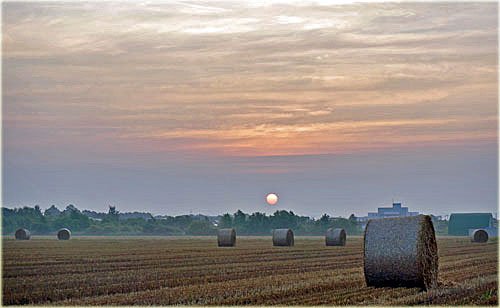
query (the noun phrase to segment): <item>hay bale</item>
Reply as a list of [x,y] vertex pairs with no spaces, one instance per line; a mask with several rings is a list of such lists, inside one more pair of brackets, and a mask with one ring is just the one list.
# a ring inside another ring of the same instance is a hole
[[66,228],[63,228],[58,231],[57,236],[58,240],[69,240],[71,236],[71,232],[70,230]]
[[344,229],[340,228],[330,228],[326,231],[325,240],[326,246],[345,246],[346,240],[346,233]]
[[294,244],[294,235],[292,230],[290,229],[274,229],[273,232],[273,246],[293,246]]
[[229,228],[227,229],[219,229],[217,238],[218,240],[218,246],[221,247],[231,247],[235,246],[236,242],[236,232],[234,228]]
[[21,229],[16,230],[15,235],[15,239],[18,240],[30,240],[31,235],[29,230],[23,228],[19,228]]
[[367,286],[386,287],[416,287],[427,289],[437,286],[438,264],[438,254],[434,228],[430,216],[426,215],[380,219],[371,219],[366,226],[364,236],[364,271]]
[[472,242],[483,243],[487,242],[489,238],[487,231],[482,229],[474,229],[470,237]]

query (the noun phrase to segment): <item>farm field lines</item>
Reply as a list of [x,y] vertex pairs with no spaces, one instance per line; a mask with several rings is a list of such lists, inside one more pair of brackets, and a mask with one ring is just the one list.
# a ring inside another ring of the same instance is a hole
[[494,305],[497,301],[497,239],[484,244],[473,244],[466,238],[438,238],[440,271],[439,278],[441,285],[438,289],[422,292],[417,289],[397,288],[369,288],[364,285],[362,237],[349,237],[345,247],[324,247],[324,237],[296,237],[295,247],[272,247],[271,237],[238,237],[237,246],[232,248],[217,248],[215,237],[168,238],[156,237],[149,238],[119,237],[76,237],[69,241],[58,241],[52,238],[37,237],[29,241],[15,241],[9,238],[3,239],[3,304],[100,305],[167,305],[171,304],[206,305],[358,305],[471,304]]

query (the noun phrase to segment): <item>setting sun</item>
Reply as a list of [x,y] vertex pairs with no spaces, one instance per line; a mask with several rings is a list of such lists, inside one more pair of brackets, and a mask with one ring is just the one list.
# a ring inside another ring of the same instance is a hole
[[278,202],[278,198],[277,194],[271,193],[266,196],[266,200],[269,205],[274,205]]

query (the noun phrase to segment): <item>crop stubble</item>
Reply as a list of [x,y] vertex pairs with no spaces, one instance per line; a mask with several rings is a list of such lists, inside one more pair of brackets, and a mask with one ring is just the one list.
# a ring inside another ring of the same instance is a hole
[[271,237],[238,237],[238,247],[226,249],[218,248],[216,237],[182,238],[114,238],[110,237],[96,238],[76,237],[68,241],[59,241],[48,238],[35,237],[30,241],[18,241],[3,238],[3,304],[100,305],[130,305],[134,304],[153,305],[185,304],[222,305],[332,305],[375,304],[379,305],[438,304],[470,304],[497,305],[497,240],[483,244],[471,243],[468,238],[438,238],[440,270],[439,275],[440,287],[424,292],[414,288],[374,288],[364,286],[362,237],[349,237],[345,247],[325,247],[323,237],[298,237],[294,247],[272,247]]

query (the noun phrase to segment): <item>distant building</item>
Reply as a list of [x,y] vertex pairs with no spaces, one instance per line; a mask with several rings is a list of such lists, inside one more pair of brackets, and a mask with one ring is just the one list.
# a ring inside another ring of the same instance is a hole
[[396,217],[415,216],[419,214],[418,212],[410,212],[408,211],[408,207],[402,207],[401,203],[394,203],[393,202],[392,207],[379,207],[377,212],[376,213],[372,212],[369,212],[368,215],[369,217],[382,218]]
[[452,213],[449,220],[448,227],[448,235],[467,236],[469,233],[469,229],[473,229],[486,228],[493,227],[493,215],[490,213]]
[[368,216],[362,217],[358,217],[356,221],[362,222],[366,222],[370,219],[388,218],[393,217],[398,217],[415,216],[420,214],[417,212],[410,212],[407,207],[403,207],[401,203],[393,203],[391,207],[379,207],[376,212],[368,212]]

